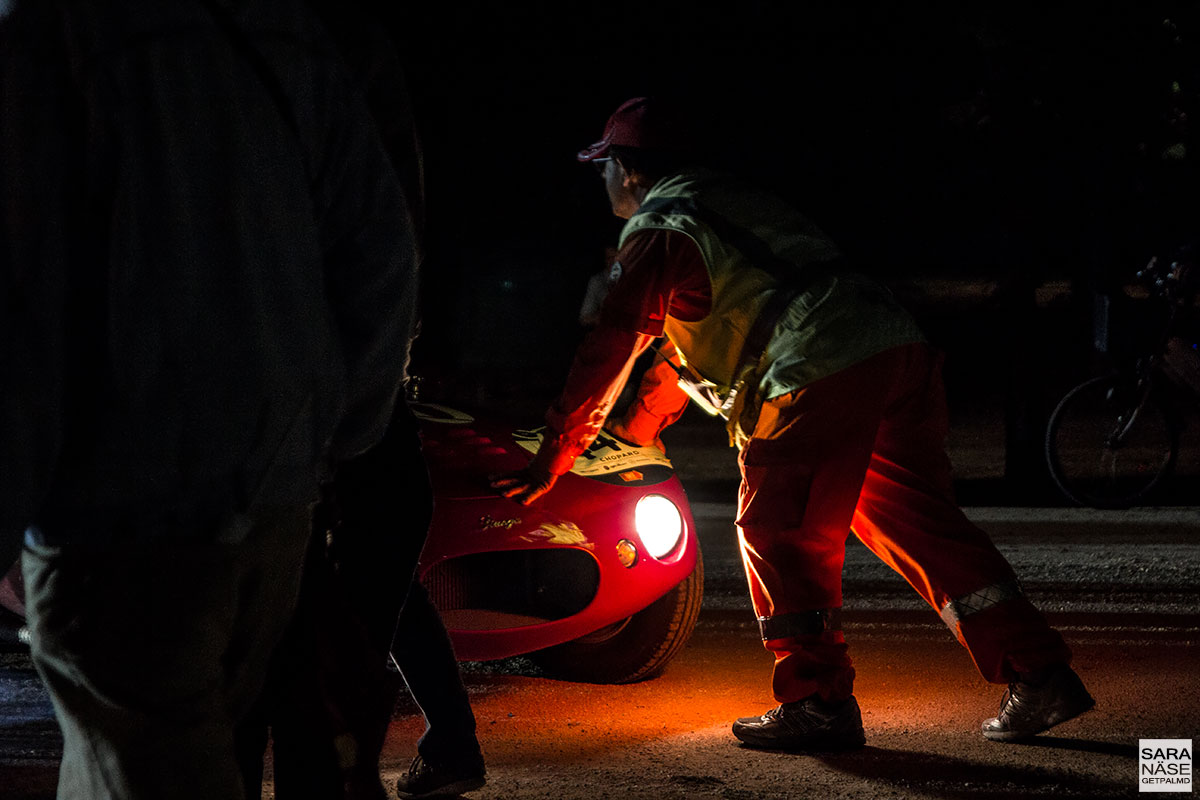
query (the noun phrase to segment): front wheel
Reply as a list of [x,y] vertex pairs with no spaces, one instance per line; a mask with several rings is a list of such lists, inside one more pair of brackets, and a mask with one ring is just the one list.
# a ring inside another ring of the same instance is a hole
[[626,684],[657,676],[689,639],[699,615],[703,590],[703,564],[698,552],[696,567],[686,579],[642,611],[581,638],[531,654],[530,658],[550,676],[563,680],[609,684]]
[[1127,508],[1140,502],[1170,475],[1177,456],[1179,432],[1175,420],[1150,387],[1131,378],[1113,375],[1091,379],[1072,389],[1060,402],[1050,418],[1047,430],[1045,450],[1051,475],[1065,495],[1078,504],[1098,508]]

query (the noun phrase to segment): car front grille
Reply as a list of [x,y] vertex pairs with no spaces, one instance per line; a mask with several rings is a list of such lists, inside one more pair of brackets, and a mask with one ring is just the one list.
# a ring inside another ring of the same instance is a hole
[[473,554],[443,561],[434,565],[422,578],[433,602],[442,614],[448,628],[483,630],[518,627],[566,618],[583,610],[594,599],[599,583],[599,568],[594,558],[587,552],[572,547],[535,550],[505,551]]

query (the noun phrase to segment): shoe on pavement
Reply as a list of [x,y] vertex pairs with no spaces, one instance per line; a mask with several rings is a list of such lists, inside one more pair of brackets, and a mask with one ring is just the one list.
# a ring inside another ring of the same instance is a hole
[[798,701],[782,704],[758,717],[739,718],[732,726],[733,735],[750,747],[770,749],[827,751],[858,748],[865,744],[865,737],[859,705],[853,696],[843,701],[829,704],[814,695]]
[[401,798],[413,798],[452,797],[484,787],[486,781],[486,772],[483,764],[463,764],[445,767],[434,767],[428,763],[418,754],[413,760],[407,773],[399,778],[396,788]]
[[1011,684],[1005,694],[997,717],[986,720],[982,725],[982,733],[985,739],[1004,742],[1017,741],[1028,738],[1093,709],[1095,702],[1076,673],[1065,665],[1040,683],[1018,681]]

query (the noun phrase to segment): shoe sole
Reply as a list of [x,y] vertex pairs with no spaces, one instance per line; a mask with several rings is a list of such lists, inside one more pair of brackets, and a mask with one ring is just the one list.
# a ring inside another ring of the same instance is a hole
[[1033,732],[1003,731],[993,731],[983,730],[982,734],[984,738],[990,741],[1005,742],[1015,742],[1030,739],[1060,724],[1076,718],[1094,709],[1095,701],[1091,700],[1087,705],[1079,709],[1056,716],[1041,729]]
[[865,744],[865,734],[850,738],[838,739],[803,740],[799,739],[790,741],[774,737],[759,737],[750,732],[734,730],[734,735],[742,744],[755,749],[777,750],[787,752],[835,752],[862,748]]
[[402,798],[411,798],[418,800],[424,798],[451,797],[482,788],[486,783],[486,777],[477,777],[458,781],[421,793],[410,792],[397,788],[398,795]]

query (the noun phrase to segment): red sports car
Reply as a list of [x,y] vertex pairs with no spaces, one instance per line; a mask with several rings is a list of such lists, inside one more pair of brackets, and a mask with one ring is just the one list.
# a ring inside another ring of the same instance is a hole
[[[694,524],[684,491],[667,458],[658,449],[632,446],[602,435],[548,494],[529,507],[498,496],[488,485],[487,475],[519,469],[537,449],[541,430],[521,430],[437,404],[414,403],[437,501],[431,531],[417,572],[442,614],[460,660],[487,661],[526,653],[550,674],[563,679],[610,683],[630,682],[657,675],[690,637],[701,606],[703,571]],[[14,567],[0,583],[0,605],[22,616],[20,570]]]

